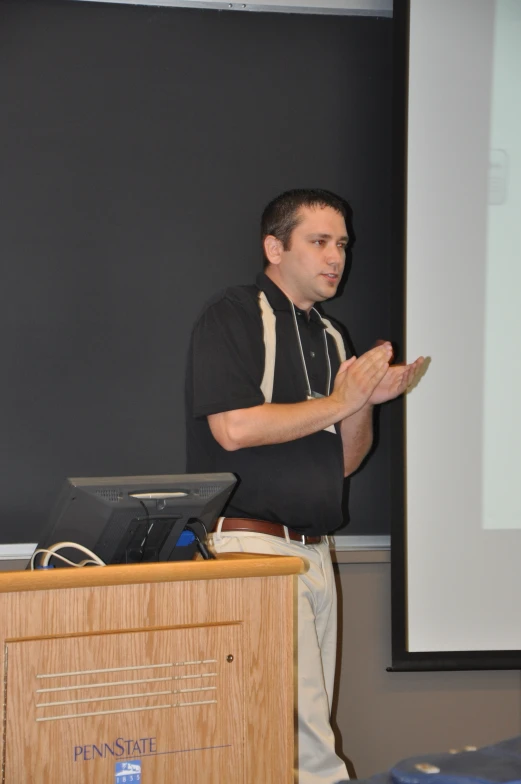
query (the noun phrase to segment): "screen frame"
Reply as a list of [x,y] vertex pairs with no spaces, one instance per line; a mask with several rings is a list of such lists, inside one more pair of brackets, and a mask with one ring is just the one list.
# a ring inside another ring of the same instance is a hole
[[[463,671],[486,670],[521,670],[521,650],[502,651],[492,650],[470,651],[439,651],[411,652],[408,648],[407,534],[406,455],[406,401],[404,397],[393,421],[396,439],[395,443],[401,443],[404,459],[394,463],[391,533],[391,600],[392,622],[392,664],[387,671]],[[394,191],[393,238],[393,261],[396,278],[400,278],[403,301],[403,319],[402,332],[404,346],[406,323],[405,314],[407,255],[408,98],[409,64],[410,0],[394,0],[394,78],[393,131],[393,185]]]

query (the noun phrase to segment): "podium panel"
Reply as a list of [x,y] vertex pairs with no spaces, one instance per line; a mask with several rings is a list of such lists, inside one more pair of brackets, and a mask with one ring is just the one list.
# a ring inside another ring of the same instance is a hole
[[3,653],[4,693],[0,740],[1,784],[157,784],[161,782],[193,784],[292,784],[294,761],[294,651],[293,628],[295,576],[306,568],[302,559],[232,553],[215,561],[61,569],[44,572],[0,572],[0,649]]
[[113,784],[119,769],[121,780],[134,781],[202,781],[214,784],[228,780],[228,771],[234,771],[231,781],[244,782],[244,725],[242,627],[237,624],[187,629],[121,633],[23,641],[7,643],[7,697],[9,716],[6,737],[5,780],[16,782],[28,781],[28,771],[39,771],[46,781],[75,781],[93,784]]

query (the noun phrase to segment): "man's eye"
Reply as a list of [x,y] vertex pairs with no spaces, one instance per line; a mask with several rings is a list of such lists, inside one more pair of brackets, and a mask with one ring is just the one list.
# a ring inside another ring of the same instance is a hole
[[325,241],[321,239],[318,239],[314,241],[314,244],[321,246],[323,246],[325,243]]

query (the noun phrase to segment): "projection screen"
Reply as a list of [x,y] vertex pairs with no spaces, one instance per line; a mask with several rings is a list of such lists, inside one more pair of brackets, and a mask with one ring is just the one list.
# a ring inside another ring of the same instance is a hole
[[517,668],[521,667],[521,353],[518,344],[521,332],[521,0],[410,0],[410,4],[398,3],[405,35],[409,12],[408,50],[405,165],[406,203],[406,356],[427,355],[430,361],[426,374],[406,400],[406,527],[393,540],[393,669],[448,669]]

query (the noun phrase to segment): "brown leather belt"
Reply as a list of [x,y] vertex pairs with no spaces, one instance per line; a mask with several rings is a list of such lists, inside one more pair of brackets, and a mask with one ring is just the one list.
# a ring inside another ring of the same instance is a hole
[[[280,524],[262,520],[245,518],[224,518],[221,529],[220,530],[224,532],[233,531],[247,531],[265,534],[285,539],[286,538],[284,526]],[[303,544],[310,545],[319,544],[323,538],[319,536],[305,536],[287,528],[288,536],[290,540],[299,542]]]

